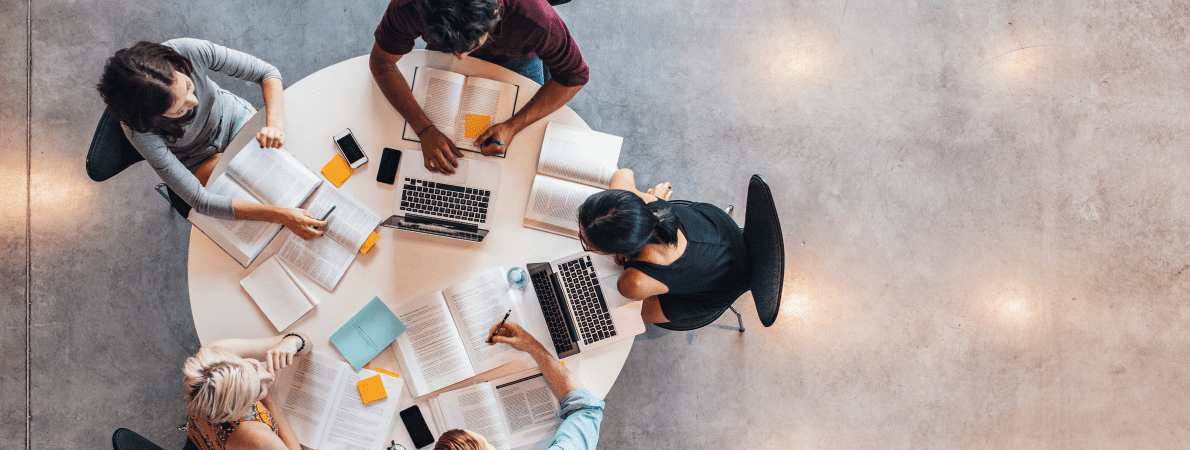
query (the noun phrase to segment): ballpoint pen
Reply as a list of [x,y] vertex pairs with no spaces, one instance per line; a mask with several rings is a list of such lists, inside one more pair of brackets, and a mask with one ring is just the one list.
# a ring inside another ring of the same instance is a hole
[[[329,216],[337,207],[337,205],[332,205],[332,207],[324,214],[322,218],[319,219],[319,221],[326,221],[326,220]],[[318,228],[320,227],[316,227],[314,228]]]
[[489,137],[484,143],[483,145],[489,145],[494,144],[498,146],[502,146],[506,145],[504,143],[493,138]]
[[502,330],[505,323],[507,319],[511,313],[511,308],[506,314],[495,331],[490,335],[487,341],[489,344],[493,343],[493,338]]

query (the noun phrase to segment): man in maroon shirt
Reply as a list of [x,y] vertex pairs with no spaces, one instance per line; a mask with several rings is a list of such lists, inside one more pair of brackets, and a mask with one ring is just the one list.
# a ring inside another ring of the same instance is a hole
[[[414,99],[408,82],[394,64],[413,49],[415,39],[420,36],[426,41],[428,50],[452,53],[460,59],[471,56],[506,66],[523,65],[539,57],[552,76],[526,105],[506,122],[494,124],[476,139],[483,155],[501,155],[517,133],[566,104],[589,80],[589,69],[564,23],[546,0],[392,0],[375,32],[376,40],[370,55],[370,67],[375,81],[388,100],[416,131],[420,139],[426,168],[453,174],[463,153],[433,125]],[[485,144],[489,138],[505,145]]]

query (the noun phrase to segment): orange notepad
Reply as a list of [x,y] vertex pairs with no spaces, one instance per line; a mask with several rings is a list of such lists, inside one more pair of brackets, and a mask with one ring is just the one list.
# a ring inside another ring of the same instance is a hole
[[380,375],[376,375],[371,377],[363,379],[357,382],[357,386],[359,390],[362,401],[366,404],[379,399],[387,398],[388,395],[385,389]]
[[320,170],[323,176],[338,188],[355,172],[341,155],[337,154]]
[[466,114],[465,117],[465,138],[470,139],[476,139],[485,131],[490,127],[491,117],[486,115]]
[[368,252],[374,245],[379,239],[379,235],[373,231],[360,248],[360,253],[367,254]]

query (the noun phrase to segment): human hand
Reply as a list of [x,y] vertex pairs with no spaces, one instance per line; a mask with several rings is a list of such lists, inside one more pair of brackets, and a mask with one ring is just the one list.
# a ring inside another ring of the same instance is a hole
[[429,126],[419,137],[421,141],[421,148],[426,169],[432,171],[438,171],[449,175],[455,173],[455,169],[458,165],[457,158],[462,157],[462,153],[449,138],[444,135],[434,126]]
[[527,352],[542,345],[536,339],[519,325],[511,321],[506,321],[501,329],[499,322],[493,324],[489,331],[489,335],[496,333],[489,345],[494,345],[498,343],[507,344],[520,351]]
[[665,201],[669,201],[673,195],[672,186],[669,182],[663,182],[648,190],[646,193],[657,197]]
[[300,349],[304,350],[303,345],[309,347],[308,339],[303,336],[284,336],[277,345],[266,351],[265,360],[264,362],[268,371],[275,374],[292,363],[294,357]]
[[284,145],[285,135],[284,131],[276,127],[266,126],[261,129],[256,138],[262,148],[279,148]]
[[[485,156],[497,156],[502,155],[506,152],[507,147],[518,132],[514,127],[504,122],[492,125],[492,126],[480,134],[473,144],[480,149],[481,153]],[[486,144],[489,138],[495,141],[502,143],[504,145],[497,145],[494,143]]]
[[309,240],[319,237],[323,234],[323,228],[327,225],[326,221],[317,220],[314,216],[310,215],[306,210],[298,208],[280,208],[280,222],[289,230],[302,239]]

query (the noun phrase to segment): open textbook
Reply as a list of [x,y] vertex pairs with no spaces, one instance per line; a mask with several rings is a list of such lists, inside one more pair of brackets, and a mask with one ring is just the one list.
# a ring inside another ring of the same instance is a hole
[[299,442],[306,447],[322,450],[337,449],[380,449],[385,447],[385,439],[395,416],[403,383],[402,379],[381,374],[382,383],[390,397],[363,404],[356,382],[377,375],[375,371],[364,369],[357,373],[348,364],[321,354],[311,353],[295,359],[293,365],[283,370],[274,385],[275,396]]
[[[229,162],[225,173],[209,183],[207,190],[212,194],[229,196],[258,203],[284,207],[299,207],[323,181],[318,176],[285,149],[262,148],[256,140],[252,141]],[[282,228],[281,224],[259,221],[218,219],[192,211],[189,217],[190,222],[210,238],[244,267],[248,267]]]
[[500,322],[508,311],[512,311],[509,321],[520,322],[521,314],[504,277],[504,269],[496,268],[468,281],[399,304],[393,311],[407,327],[406,331],[396,339],[393,351],[408,381],[412,396],[419,397],[521,358],[523,354],[505,344],[490,345],[486,343],[492,325]]
[[310,240],[305,240],[291,233],[278,253],[280,259],[291,267],[305,274],[329,291],[333,290],[352,262],[363,244],[381,221],[380,217],[339,190],[328,184],[317,192],[306,209],[313,217],[322,217],[333,205],[335,209],[327,219],[328,223],[321,237]]
[[484,436],[496,450],[507,450],[524,446],[553,438],[562,421],[558,416],[559,404],[540,371],[534,369],[487,382],[443,393],[429,400],[428,405],[435,422],[442,431],[457,428],[471,430]]
[[288,268],[274,255],[263,263],[247,276],[240,281],[241,285],[266,316],[278,332],[285,330],[315,307],[319,302],[303,288],[300,282]]
[[[416,67],[411,88],[414,98],[435,127],[454,142],[457,148],[478,152],[479,148],[474,145],[475,139],[491,125],[506,121],[514,115],[519,86],[489,79],[465,76],[457,73],[425,67]],[[407,121],[403,134],[403,139],[420,142],[417,132]]]
[[591,195],[607,189],[612,176],[616,171],[623,138],[550,121],[546,127],[535,176],[525,213],[524,226],[575,238],[577,239],[579,228],[577,217],[578,208]]

